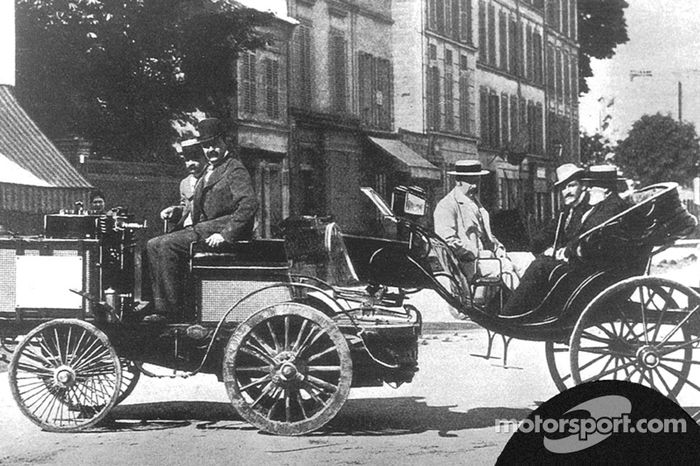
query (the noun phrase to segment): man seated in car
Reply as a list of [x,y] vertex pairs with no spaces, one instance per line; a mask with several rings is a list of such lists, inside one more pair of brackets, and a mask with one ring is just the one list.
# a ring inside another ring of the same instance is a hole
[[572,239],[557,257],[540,256],[530,265],[521,278],[520,283],[503,307],[501,314],[509,316],[522,314],[536,308],[542,301],[553,286],[549,279],[556,268],[559,277],[568,272],[584,275],[592,270],[616,265],[615,261],[619,262],[619,254],[607,248],[605,240],[594,243],[578,241],[581,235],[627,209],[630,205],[618,195],[618,184],[617,167],[610,165],[590,166],[582,181],[588,183],[589,207],[580,219],[580,224],[573,230]]
[[156,313],[145,317],[144,321],[157,322],[190,320],[193,316],[187,314],[185,303],[186,290],[184,286],[191,243],[200,242],[212,248],[237,241],[251,238],[258,204],[248,171],[228,148],[226,129],[222,121],[215,118],[201,120],[198,126],[199,135],[198,140],[208,161],[207,167],[195,186],[192,202],[192,224],[180,230],[150,239],[146,245],[151,274]]

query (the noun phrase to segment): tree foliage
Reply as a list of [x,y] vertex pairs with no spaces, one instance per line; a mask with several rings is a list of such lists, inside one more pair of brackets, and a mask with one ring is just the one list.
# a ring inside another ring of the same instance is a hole
[[627,32],[627,26],[623,10],[630,5],[624,0],[578,0],[578,37],[580,45],[579,62],[579,89],[581,93],[586,93],[589,89],[585,79],[593,75],[590,63],[591,58],[604,59],[614,56],[617,45],[626,43],[629,39]]
[[269,24],[271,15],[218,0],[17,0],[16,14],[17,36],[17,97],[31,116],[50,136],[79,135],[93,141],[101,155],[127,160],[145,160],[158,158],[169,144],[169,120],[181,112],[196,108],[223,117],[229,116],[231,110],[230,99],[235,95],[236,83],[232,68],[233,62],[241,51],[262,47],[268,39],[257,27]]
[[692,123],[675,121],[670,115],[663,115],[659,113],[653,115],[645,115],[635,122],[626,139],[620,142],[615,160],[623,170],[637,179],[644,185],[661,182],[674,181],[688,185],[697,174],[698,160],[700,148],[695,128]]
[[615,152],[616,148],[615,144],[609,140],[609,138],[599,133],[595,133],[591,135],[584,133],[580,133],[580,152],[581,162],[584,166],[597,165],[603,164],[611,161]]

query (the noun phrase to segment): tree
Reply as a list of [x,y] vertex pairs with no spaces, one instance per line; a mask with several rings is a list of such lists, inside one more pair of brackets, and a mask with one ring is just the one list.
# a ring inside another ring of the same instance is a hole
[[626,173],[635,177],[644,185],[660,182],[674,181],[687,185],[691,183],[692,178],[697,175],[698,157],[700,153],[700,146],[694,125],[687,122],[678,122],[669,115],[663,115],[659,113],[653,115],[645,115],[635,122],[626,139],[620,142],[615,160]]
[[580,46],[579,61],[579,91],[584,95],[589,89],[585,79],[593,75],[590,63],[591,58],[604,59],[614,56],[617,45],[626,43],[629,39],[627,32],[627,26],[623,10],[630,5],[624,0],[578,0],[578,37]]
[[595,133],[591,135],[584,133],[580,133],[580,154],[581,162],[584,166],[604,164],[610,160],[616,149],[615,145],[605,136],[599,133]]
[[230,99],[235,96],[236,82],[231,66],[240,52],[264,46],[268,38],[257,27],[271,23],[272,15],[245,8],[224,0],[17,0],[17,97],[26,110],[50,136],[79,135],[91,140],[102,155],[125,160],[159,159],[169,146],[170,133],[169,120],[182,112],[196,108],[221,117],[231,116]]

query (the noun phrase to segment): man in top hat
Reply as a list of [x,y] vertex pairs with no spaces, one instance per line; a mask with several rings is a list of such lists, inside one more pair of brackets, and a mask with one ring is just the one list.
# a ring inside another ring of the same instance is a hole
[[[460,261],[460,266],[469,280],[477,271],[477,258],[491,258],[495,257],[501,260],[502,270],[510,276],[510,280],[505,281],[507,285],[516,286],[517,280],[512,263],[506,256],[506,251],[502,243],[492,234],[489,214],[481,204],[478,198],[481,177],[489,172],[481,168],[481,162],[474,160],[461,160],[456,162],[455,170],[446,172],[455,177],[456,185],[444,198],[439,201],[434,212],[434,228],[437,235],[444,239]],[[490,276],[498,272],[494,270],[485,270],[486,263],[482,263],[478,272],[483,276]]]
[[179,188],[180,192],[180,205],[166,207],[160,214],[160,218],[171,224],[169,231],[174,231],[192,225],[192,201],[194,197],[194,192],[196,184],[203,173],[207,165],[202,148],[197,138],[192,138],[180,142],[174,145],[179,157],[183,160],[188,174],[185,178],[181,180]]
[[554,258],[543,256],[538,257],[522,275],[520,283],[504,306],[502,315],[518,315],[529,311],[540,305],[558,277],[570,273],[572,277],[569,281],[573,285],[577,284],[576,276],[582,278],[596,270],[624,265],[624,256],[629,252],[605,250],[605,240],[594,243],[578,241],[581,235],[630,207],[617,193],[618,176],[616,167],[611,165],[590,166],[580,180],[588,184],[589,198],[587,208],[583,214],[579,224],[571,233],[571,237],[563,249],[563,253]]
[[585,170],[572,163],[566,163],[556,169],[557,180],[554,184],[554,188],[560,191],[563,207],[558,216],[534,234],[531,240],[531,251],[535,254],[543,254],[549,256],[562,255],[563,247],[573,238],[581,223],[582,216],[590,207],[588,203],[588,193],[582,181]]
[[197,139],[203,150],[208,162],[204,173],[196,183],[192,200],[192,225],[177,231],[151,239],[146,245],[152,280],[156,314],[145,317],[145,321],[180,321],[194,316],[185,316],[184,295],[187,259],[191,242],[202,242],[211,247],[251,238],[257,205],[257,201],[248,171],[229,151],[225,137],[226,132],[223,122],[215,118],[201,120],[198,126],[199,135]]

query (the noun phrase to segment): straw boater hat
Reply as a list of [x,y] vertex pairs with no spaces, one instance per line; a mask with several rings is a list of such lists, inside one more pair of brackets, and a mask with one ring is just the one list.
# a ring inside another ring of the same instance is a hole
[[455,171],[449,171],[446,173],[450,175],[461,176],[481,176],[486,175],[490,171],[482,169],[480,161],[476,160],[460,160],[455,163]]
[[572,163],[567,163],[560,166],[556,169],[556,176],[557,180],[554,184],[555,187],[559,187],[565,185],[569,182],[575,180],[580,179],[585,172],[583,168],[579,167]]
[[587,181],[594,185],[598,183],[609,183],[624,179],[618,175],[618,168],[614,165],[594,165],[589,167],[585,175],[582,179],[582,181]]

